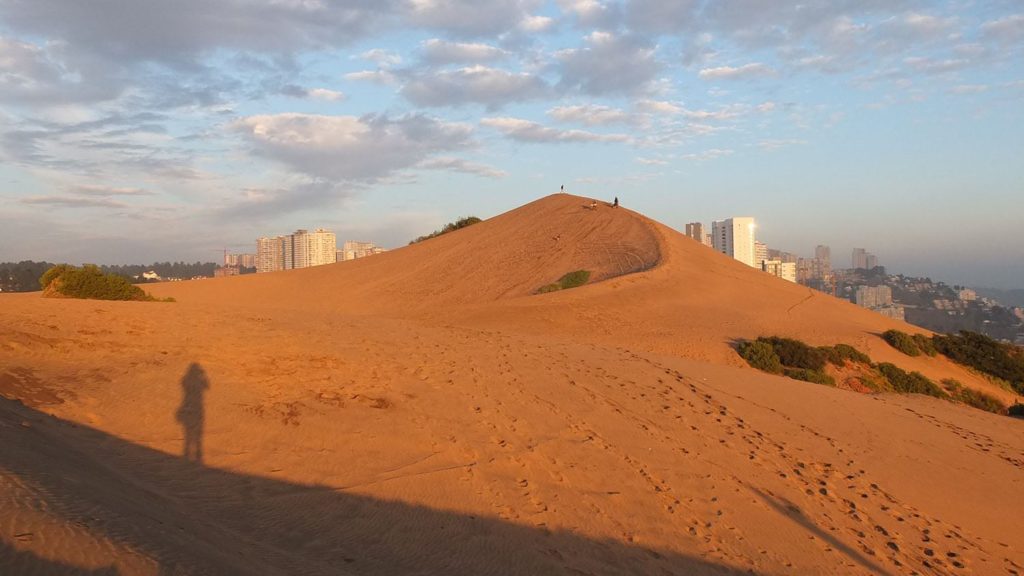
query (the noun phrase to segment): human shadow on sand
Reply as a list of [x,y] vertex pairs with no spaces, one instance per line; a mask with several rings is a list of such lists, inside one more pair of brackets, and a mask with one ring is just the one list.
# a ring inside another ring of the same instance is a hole
[[181,381],[182,391],[182,401],[175,415],[178,422],[182,425],[184,438],[183,457],[187,460],[201,464],[203,459],[202,450],[203,433],[205,418],[204,401],[203,397],[210,384],[204,369],[197,363],[192,363],[187,370]]
[[[701,559],[614,540],[590,538],[569,531],[522,524],[369,497],[321,485],[308,485],[218,469],[129,442],[95,429],[49,416],[15,401],[0,397],[0,426],[5,442],[0,454],[0,471],[43,496],[52,514],[155,559],[162,574],[356,574],[367,575],[424,574],[464,575],[621,574],[737,575],[750,573]],[[32,567],[38,557],[0,546],[0,573],[19,573]]]

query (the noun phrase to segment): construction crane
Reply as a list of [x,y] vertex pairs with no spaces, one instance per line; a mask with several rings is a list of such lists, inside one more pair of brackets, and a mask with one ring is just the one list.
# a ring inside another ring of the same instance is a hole
[[212,251],[221,252],[223,256],[222,265],[227,265],[228,263],[229,248],[246,247],[252,246],[249,244],[236,244],[234,245],[226,245],[222,248],[215,249],[211,249]]

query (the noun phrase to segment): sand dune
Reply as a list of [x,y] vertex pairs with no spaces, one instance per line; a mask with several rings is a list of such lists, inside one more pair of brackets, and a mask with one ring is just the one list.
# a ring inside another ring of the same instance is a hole
[[[176,297],[177,303],[130,303],[40,299],[38,294],[0,296],[0,494],[0,573],[53,574],[776,574],[1011,574],[1024,572],[1024,521],[1015,512],[1024,502],[1024,423],[925,397],[864,395],[766,375],[741,366],[730,346],[734,340],[765,334],[792,335],[816,344],[850,342],[880,359],[984,388],[987,384],[949,363],[894,354],[876,335],[890,327],[911,328],[744,267],[625,208],[587,210],[588,199],[559,194],[429,242],[354,262],[290,272],[152,286],[155,295]],[[536,289],[575,269],[593,270],[595,283],[569,291],[536,296]]]

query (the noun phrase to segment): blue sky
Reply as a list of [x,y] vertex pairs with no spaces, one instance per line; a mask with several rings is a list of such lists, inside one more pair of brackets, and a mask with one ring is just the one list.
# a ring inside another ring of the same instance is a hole
[[343,239],[369,240],[394,248],[461,215],[491,216],[565,187],[574,194],[622,199],[623,203],[680,230],[685,223],[746,215],[759,220],[759,238],[773,247],[810,256],[816,243],[830,244],[836,265],[847,265],[851,248],[866,247],[892,270],[974,285],[1024,287],[1021,199],[1024,186],[1024,5],[1018,0],[981,2],[855,1],[457,0],[0,0],[0,259],[111,263],[217,259],[217,250],[252,251],[255,237],[318,227],[332,228]]

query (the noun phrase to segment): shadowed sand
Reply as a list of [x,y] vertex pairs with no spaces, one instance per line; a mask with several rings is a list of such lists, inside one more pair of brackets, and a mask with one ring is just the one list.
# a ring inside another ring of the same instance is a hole
[[[883,361],[1008,395],[942,359],[908,358],[893,351],[876,336],[889,327],[913,328],[751,270],[625,208],[586,208],[590,200],[560,194],[419,245],[352,262],[291,272],[150,286],[157,296],[175,296],[176,304],[41,299],[38,294],[0,295],[0,396],[0,413],[0,573],[144,574],[420,574],[868,574],[1012,574],[1024,564],[1024,505],[1024,422],[925,397],[859,394],[763,374],[741,365],[729,343],[763,334],[790,335],[818,345],[847,341]],[[581,267],[593,271],[597,282],[569,291],[535,296],[535,289]]]

